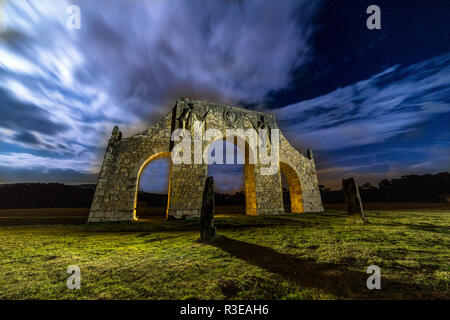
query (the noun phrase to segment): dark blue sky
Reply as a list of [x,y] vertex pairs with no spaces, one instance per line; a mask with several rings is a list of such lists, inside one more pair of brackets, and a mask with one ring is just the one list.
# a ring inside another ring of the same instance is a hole
[[[128,1],[93,0],[89,1],[8,1],[0,2],[0,128],[0,183],[35,182],[95,183],[108,138],[114,125],[118,123],[126,136],[142,131],[170,110],[177,96],[188,96],[273,112],[287,138],[303,153],[308,147],[314,150],[321,184],[337,187],[343,177],[356,176],[359,181],[376,183],[382,179],[413,173],[433,173],[449,170],[450,132],[448,128],[450,116],[450,4],[446,1],[240,1]],[[159,171],[165,164],[149,165],[142,184],[146,190],[161,191],[165,185],[163,175],[151,181],[152,172]],[[366,8],[373,3],[381,8],[381,30],[366,29]],[[74,3],[81,7],[81,30],[66,29],[67,6]],[[225,191],[238,188],[229,171],[216,166],[212,171]],[[239,181],[241,167],[232,170]]]

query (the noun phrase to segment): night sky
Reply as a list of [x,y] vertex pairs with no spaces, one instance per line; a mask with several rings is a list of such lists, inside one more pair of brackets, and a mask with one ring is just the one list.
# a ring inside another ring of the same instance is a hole
[[[187,96],[274,113],[284,134],[299,151],[314,150],[320,183],[337,189],[343,177],[355,176],[360,183],[369,182],[376,184],[382,179],[411,174],[435,173],[449,170],[450,138],[450,1],[299,1],[129,1],[121,0],[57,1],[0,1],[0,183],[36,182],[95,183],[108,139],[115,124],[119,125],[125,137],[144,130],[168,112],[178,96]],[[166,184],[167,161],[161,160],[148,166],[141,179],[143,190],[163,192]],[[242,184],[242,167],[215,166],[211,169],[220,191],[238,190]],[[81,30],[66,29],[67,8],[71,3],[81,7]],[[381,8],[381,30],[368,30],[366,8],[373,3]]]

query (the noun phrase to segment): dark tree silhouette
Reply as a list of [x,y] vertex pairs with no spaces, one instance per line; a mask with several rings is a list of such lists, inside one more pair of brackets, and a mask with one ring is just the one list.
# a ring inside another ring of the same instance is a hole
[[[442,172],[444,173],[419,175],[407,175],[397,179],[388,180],[384,179],[379,183],[378,188],[373,186],[368,182],[359,187],[361,198],[363,202],[442,202],[449,201],[450,197],[450,172]],[[345,200],[342,191],[332,190],[324,186],[320,186],[323,203],[343,203]]]

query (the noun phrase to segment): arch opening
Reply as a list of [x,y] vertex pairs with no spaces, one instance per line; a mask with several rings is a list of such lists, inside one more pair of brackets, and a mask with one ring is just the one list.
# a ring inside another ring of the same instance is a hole
[[303,205],[302,189],[299,177],[297,173],[291,166],[286,163],[280,162],[280,171],[282,176],[283,198],[285,212],[296,213],[300,213],[304,212]]
[[[256,215],[256,195],[255,172],[254,164],[250,164],[249,158],[251,151],[247,142],[236,137],[232,143],[224,137],[215,140],[205,147],[207,154],[215,157],[215,152],[221,149],[223,158],[222,164],[208,164],[208,176],[213,176],[215,181],[215,188],[216,196],[215,198],[217,214],[237,214]],[[233,158],[233,164],[228,164],[225,160]],[[239,157],[245,161],[238,162]],[[243,145],[246,150],[241,150]]]
[[143,163],[138,172],[137,176],[135,197],[133,215],[133,220],[139,220],[157,217],[166,218],[168,209],[169,201],[170,175],[171,167],[170,156],[170,152],[163,152],[152,156]]

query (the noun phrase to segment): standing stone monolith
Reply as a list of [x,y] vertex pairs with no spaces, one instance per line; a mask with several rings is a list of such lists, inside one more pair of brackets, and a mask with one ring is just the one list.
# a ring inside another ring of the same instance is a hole
[[214,224],[214,215],[215,211],[214,196],[214,181],[213,177],[209,177],[206,179],[205,188],[203,194],[203,198],[200,219],[200,241],[205,242],[210,242],[215,240],[215,236],[216,230]]
[[358,187],[354,178],[342,179],[342,188],[343,192],[344,192],[348,215],[352,216],[356,215],[360,215],[364,223],[368,222],[367,221],[364,216],[363,208],[362,207],[362,203]]

